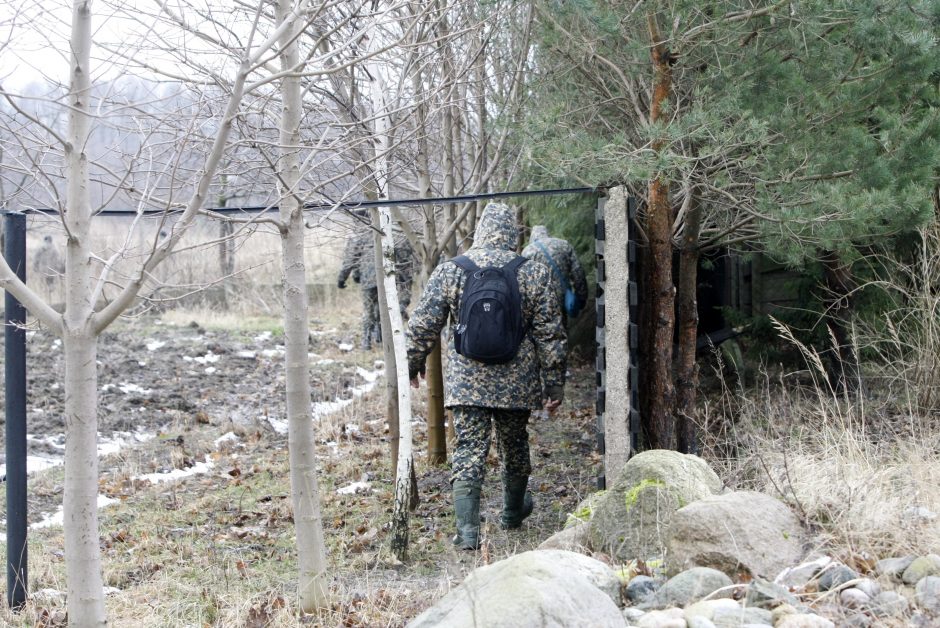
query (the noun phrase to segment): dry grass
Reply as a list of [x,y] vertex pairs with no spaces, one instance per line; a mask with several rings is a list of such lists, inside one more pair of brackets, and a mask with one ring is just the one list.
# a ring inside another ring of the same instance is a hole
[[[773,379],[765,373],[756,390],[738,391],[724,390],[724,394],[706,407],[707,457],[714,459],[724,480],[733,488],[755,490],[775,495],[787,501],[811,528],[817,550],[844,556],[866,553],[876,558],[933,552],[940,548],[940,425],[935,414],[912,413],[904,397],[869,391],[865,394],[844,394],[830,388],[821,359],[812,349],[799,345],[809,367],[804,371],[782,374]],[[783,336],[791,342],[797,342],[783,329]]]

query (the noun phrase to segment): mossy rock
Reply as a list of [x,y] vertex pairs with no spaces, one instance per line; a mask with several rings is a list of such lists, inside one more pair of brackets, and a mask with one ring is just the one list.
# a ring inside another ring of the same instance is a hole
[[590,539],[592,547],[625,562],[637,558],[645,560],[662,555],[670,520],[675,511],[692,502],[720,492],[722,487],[720,479],[700,457],[667,450],[651,450],[637,455],[630,459],[614,483],[592,505],[593,515],[590,520]]
[[564,528],[570,528],[589,521],[593,518],[594,510],[599,500],[607,491],[601,490],[590,495],[582,501],[572,513],[568,513]]

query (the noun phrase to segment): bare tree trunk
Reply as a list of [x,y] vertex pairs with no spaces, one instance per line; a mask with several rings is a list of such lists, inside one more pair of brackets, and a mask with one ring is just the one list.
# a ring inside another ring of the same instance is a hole
[[678,452],[694,453],[698,451],[695,417],[696,395],[698,376],[696,357],[698,323],[697,300],[697,273],[699,258],[699,236],[701,228],[702,210],[694,188],[687,190],[689,196],[684,228],[681,239],[677,302],[678,308],[678,349],[676,375],[677,387],[676,425]]
[[97,337],[88,330],[86,325],[83,329],[69,330],[64,336],[66,403],[65,491],[63,501],[67,586],[67,608],[70,626],[84,627],[97,627],[106,625],[101,565],[97,498],[98,493],[97,418]]
[[90,66],[91,32],[91,0],[74,2],[72,16],[70,105],[66,154],[67,193],[65,222],[68,233],[66,251],[66,309],[64,317],[66,416],[65,486],[63,502],[67,584],[67,609],[70,626],[91,627],[106,625],[97,513],[98,477],[97,438],[97,336],[89,325],[94,306],[93,299],[92,255],[89,246],[91,212],[89,186],[88,158],[84,152],[90,133],[91,70]]
[[308,336],[309,330],[308,299],[304,251],[304,233],[303,207],[297,188],[300,183],[300,125],[302,106],[299,76],[290,73],[300,66],[296,41],[299,31],[297,16],[291,14],[291,0],[278,0],[276,11],[279,24],[290,18],[294,22],[281,35],[281,66],[286,75],[280,81],[283,102],[280,135],[280,158],[277,164],[280,186],[280,208],[283,278],[286,388],[291,493],[299,563],[298,594],[300,606],[305,613],[327,606],[328,596],[326,554],[319,499],[314,436],[310,400]]
[[824,269],[824,279],[827,292],[824,298],[826,306],[827,318],[834,346],[823,353],[831,356],[829,367],[829,379],[832,389],[842,393],[859,391],[862,385],[858,358],[848,325],[854,310],[854,293],[857,286],[852,274],[851,264],[844,263],[837,251],[822,251],[819,257]]
[[[649,360],[649,417],[644,417],[648,424],[649,445],[655,449],[674,449],[675,441],[673,412],[675,405],[672,368],[675,292],[672,279],[672,256],[671,233],[673,223],[668,182],[661,173],[649,183],[648,234],[650,245],[652,308],[651,324],[652,344]],[[668,50],[662,41],[656,16],[650,13],[648,21],[654,77],[650,119],[652,123],[664,123],[672,88],[672,73]],[[657,138],[653,143],[653,149],[659,153],[665,148],[665,140]]]
[[[431,353],[426,369],[428,392],[427,421],[427,441],[428,464],[446,464],[447,452],[445,424],[444,395],[440,343]],[[425,103],[421,102],[416,109],[417,141],[418,151],[416,163],[419,194],[421,198],[431,197],[431,179],[429,161],[427,110]],[[424,228],[425,241],[422,260],[425,277],[429,277],[435,266],[434,252],[437,238],[433,207],[426,217]],[[414,72],[413,83],[416,94],[420,94],[422,89],[420,72]]]
[[[397,289],[395,243],[390,207],[382,207],[373,212],[373,220],[378,219],[382,231],[381,264],[376,266],[376,277],[380,295],[384,294],[383,305],[383,320],[389,324],[384,330],[383,344],[391,344],[393,348],[391,355],[395,363],[394,379],[396,383],[396,398],[399,421],[399,431],[396,455],[396,480],[395,503],[393,512],[391,548],[396,557],[402,561],[406,559],[409,540],[409,510],[414,508],[416,478],[414,468],[410,387],[403,319]],[[389,178],[388,153],[391,142],[389,135],[388,107],[384,99],[385,90],[382,68],[374,62],[371,69],[371,98],[375,114],[376,176],[376,188],[381,198],[386,198]]]

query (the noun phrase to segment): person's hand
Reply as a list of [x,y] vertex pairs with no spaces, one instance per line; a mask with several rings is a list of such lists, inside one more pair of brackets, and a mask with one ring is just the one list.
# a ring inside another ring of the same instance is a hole
[[337,287],[340,289],[345,289],[346,285],[346,281],[341,279],[337,281]]
[[425,371],[421,371],[412,377],[410,381],[411,388],[418,389],[420,385],[419,377],[421,379],[425,379]]
[[561,404],[564,394],[564,387],[555,385],[557,386],[547,386],[543,395],[543,408],[550,416]]

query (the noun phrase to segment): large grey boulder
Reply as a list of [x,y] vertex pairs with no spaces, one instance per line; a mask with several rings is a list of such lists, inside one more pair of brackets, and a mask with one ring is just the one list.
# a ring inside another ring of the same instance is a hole
[[918,605],[922,608],[936,614],[940,614],[940,577],[934,576],[928,576],[923,578],[917,583],[915,599]]
[[651,450],[639,454],[630,459],[612,485],[593,505],[590,532],[591,545],[597,551],[603,551],[625,562],[638,558],[644,560],[661,555],[665,545],[665,540],[673,514],[683,506],[719,492],[722,487],[721,481],[705,461],[696,456],[665,450]]
[[620,598],[620,582],[615,572],[603,563],[581,554],[560,550],[535,550],[516,555],[505,560],[476,569],[456,588],[407,625],[411,628],[428,628],[442,626],[450,628],[475,628],[481,626],[500,628],[560,628],[579,625],[589,625],[601,628],[624,628],[626,622],[618,606]]
[[784,503],[766,494],[747,491],[705,497],[682,508],[672,516],[667,538],[667,574],[677,573],[694,566],[712,567],[739,579],[745,576],[771,578],[789,565],[797,564],[803,556],[804,530],[799,520]]

